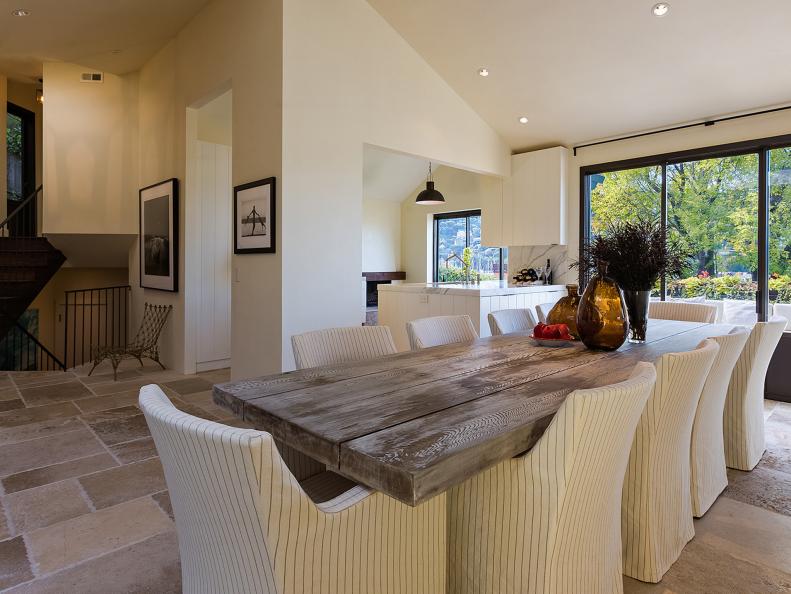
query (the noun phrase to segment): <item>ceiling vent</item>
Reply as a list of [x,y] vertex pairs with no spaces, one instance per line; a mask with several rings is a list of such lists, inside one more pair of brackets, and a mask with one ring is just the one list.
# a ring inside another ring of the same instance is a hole
[[103,73],[91,72],[85,72],[81,74],[80,81],[84,83],[102,83],[104,78]]

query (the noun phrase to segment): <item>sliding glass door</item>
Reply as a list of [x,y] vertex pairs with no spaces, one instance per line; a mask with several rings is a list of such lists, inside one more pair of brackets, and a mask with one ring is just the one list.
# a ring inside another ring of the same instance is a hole
[[769,153],[769,231],[768,235],[769,263],[769,298],[771,302],[787,304],[791,303],[791,147],[773,149]]
[[667,164],[667,233],[683,240],[694,255],[689,275],[685,278],[667,283],[667,295],[672,298],[693,298],[745,300],[755,301],[757,291],[758,267],[758,193],[759,189],[758,154],[752,154]]
[[640,217],[660,220],[666,228],[668,236],[683,239],[694,255],[685,278],[663,281],[654,294],[662,299],[674,298],[725,300],[726,306],[759,313],[760,320],[768,316],[770,303],[791,303],[791,136],[777,137],[581,168],[581,244],[602,231],[612,222]]

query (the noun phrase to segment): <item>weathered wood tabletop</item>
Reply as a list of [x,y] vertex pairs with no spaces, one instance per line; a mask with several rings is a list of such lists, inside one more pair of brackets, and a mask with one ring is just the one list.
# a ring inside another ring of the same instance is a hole
[[537,347],[526,335],[514,334],[398,354],[367,361],[303,370],[214,386],[214,401],[285,443],[326,464],[331,469],[413,506],[505,459],[529,450],[543,433],[566,396],[575,389],[597,387],[626,379],[638,361],[652,362],[667,353],[694,349],[703,338],[728,333],[733,326],[661,320],[650,320],[646,345],[625,344],[616,352],[589,351],[580,344],[562,348]]

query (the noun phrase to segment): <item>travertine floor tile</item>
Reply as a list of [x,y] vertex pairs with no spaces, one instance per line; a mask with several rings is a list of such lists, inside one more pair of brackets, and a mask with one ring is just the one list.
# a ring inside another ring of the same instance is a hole
[[168,491],[164,491],[159,493],[152,495],[152,497],[162,509],[170,518],[172,520],[174,520],[174,517],[172,505],[169,495]]
[[8,386],[4,387],[0,387],[0,401],[12,400],[21,398],[19,392],[17,388],[13,386]]
[[135,389],[129,391],[121,392],[108,395],[81,399],[74,402],[82,412],[87,413],[106,410],[138,404],[139,390]]
[[156,447],[152,438],[144,438],[115,445],[108,447],[111,451],[122,463],[126,464],[157,456],[157,452]]
[[696,537],[716,548],[720,548],[737,558],[773,567],[791,575],[791,517],[786,516],[725,497],[720,497],[705,516],[695,522]]
[[177,594],[181,593],[180,567],[176,534],[171,530],[147,539],[143,541],[25,584],[8,591],[7,594]]
[[50,405],[33,408],[23,409],[0,413],[0,429],[17,426],[50,419],[75,416],[81,413],[79,409],[71,402]]
[[785,515],[791,516],[791,475],[764,467],[760,464],[755,469],[749,472],[744,472],[728,469],[728,475],[729,485],[724,492],[723,496]]
[[57,418],[4,429],[0,428],[0,446],[6,445],[43,437],[49,437],[83,428],[84,426],[77,417],[64,417],[62,418]]
[[93,396],[89,389],[77,380],[67,382],[24,388],[20,388],[20,392],[27,405],[33,407]]
[[0,503],[0,541],[6,540],[12,536],[12,532],[2,505]]
[[119,370],[117,374],[117,379],[115,379],[112,371],[105,373],[98,374],[95,372],[90,376],[85,376],[79,378],[86,385],[91,385],[109,382],[122,381],[142,377],[139,371],[135,369],[128,369],[126,370]]
[[89,475],[79,479],[85,491],[97,509],[109,507],[125,501],[161,491],[167,488],[161,464],[158,458],[153,458],[136,463],[128,464]]
[[27,554],[25,544],[21,536],[0,542],[0,589],[8,588],[14,585],[24,582],[33,578],[33,575]]
[[91,428],[102,441],[107,446],[142,438],[150,435],[144,415],[141,413],[136,415],[107,420],[89,424]]
[[101,510],[28,533],[27,539],[30,550],[31,560],[38,569],[39,575],[55,571],[115,549],[120,548],[158,534],[172,530],[174,524],[151,498],[142,498]]
[[190,377],[192,378],[182,379],[174,381],[166,382],[165,385],[179,394],[182,395],[211,390],[212,384],[208,381],[199,377]]
[[726,551],[695,538],[685,548],[680,558],[670,569],[659,584],[647,584],[624,576],[624,594],[661,593],[700,594],[787,593],[791,587],[791,576],[768,567],[733,557]]
[[105,451],[100,443],[88,429],[82,429],[50,437],[45,437],[10,445],[0,446],[0,477],[24,471],[101,453]]
[[0,412],[5,411],[20,409],[25,407],[25,403],[19,398],[4,400],[0,400]]
[[6,493],[12,493],[71,478],[110,468],[118,465],[109,453],[100,454],[86,457],[66,462],[51,465],[11,475],[2,479],[2,484]]
[[42,372],[42,375],[30,375],[19,373],[13,377],[13,382],[18,388],[22,388],[68,382],[74,380],[76,376],[70,372]]
[[4,499],[4,503],[16,532],[21,534],[87,513],[92,511],[81,492],[80,487],[76,481],[72,479],[8,495]]
[[120,419],[131,416],[140,415],[141,411],[136,405],[128,405],[126,406],[89,413],[81,415],[81,418],[90,425],[104,421]]

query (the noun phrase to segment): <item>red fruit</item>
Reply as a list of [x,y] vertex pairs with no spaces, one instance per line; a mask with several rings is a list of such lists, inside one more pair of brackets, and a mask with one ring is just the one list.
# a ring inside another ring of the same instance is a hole
[[537,338],[544,338],[545,336],[545,331],[547,327],[546,324],[540,322],[534,327],[533,331],[533,335]]
[[551,326],[547,326],[544,331],[544,337],[546,338],[557,339],[561,338],[561,332],[557,325],[553,325]]

